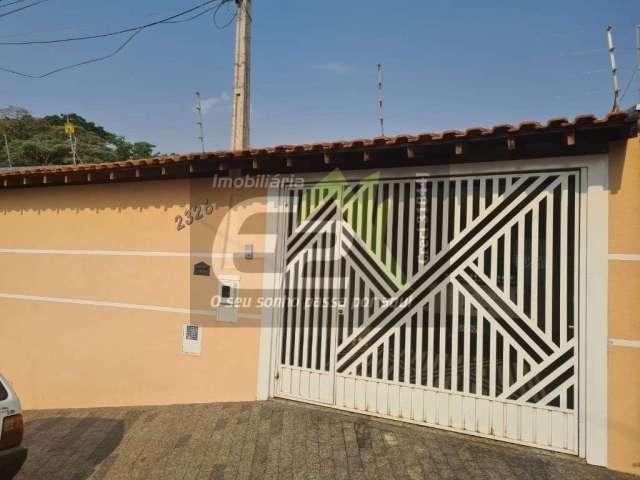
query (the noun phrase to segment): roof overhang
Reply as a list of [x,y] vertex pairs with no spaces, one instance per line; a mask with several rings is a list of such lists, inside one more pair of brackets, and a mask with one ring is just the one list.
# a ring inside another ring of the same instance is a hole
[[226,151],[153,158],[142,160],[71,166],[41,167],[0,171],[0,189],[65,185],[129,182],[172,179],[180,179],[230,175],[287,174],[326,171],[337,168],[348,170],[434,165],[583,155],[608,152],[610,142],[627,138],[638,134],[638,114],[626,112],[609,114],[601,120],[592,115],[577,116],[572,122],[564,118],[551,119],[544,125],[537,122],[523,122],[519,126],[499,125],[489,129],[478,127],[463,131],[451,130],[442,132],[325,143],[298,145],[287,145],[237,152]]

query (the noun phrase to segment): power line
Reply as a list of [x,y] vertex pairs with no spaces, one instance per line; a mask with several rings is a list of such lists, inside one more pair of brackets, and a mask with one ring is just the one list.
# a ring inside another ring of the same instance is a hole
[[640,67],[636,67],[633,72],[621,96],[620,97],[620,101],[622,101],[631,86]]
[[[128,38],[109,54],[68,65],[40,74],[32,74],[21,72],[8,68],[0,67],[0,71],[2,71],[23,77],[37,79],[41,79],[63,71],[106,60],[118,54],[139,34],[146,29],[160,24],[171,23],[181,23],[194,20],[216,8],[214,7],[209,8],[204,11],[185,19],[175,20],[175,19],[199,9],[209,4],[218,2],[225,3],[231,0],[210,0],[204,3],[163,20],[158,21],[143,25],[134,30],[128,29],[110,34],[102,34],[96,38],[121,34],[126,32],[131,34]],[[77,41],[81,37],[76,37]],[[58,42],[48,42],[51,43],[60,43]]]
[[5,8],[9,6],[21,3],[23,3],[29,0],[15,0],[11,2],[4,4],[0,3],[0,8]]
[[209,8],[204,10],[204,11],[194,15],[186,19],[174,20],[170,20],[162,22],[164,24],[175,24],[188,22],[196,19],[216,9],[216,7],[211,7]]
[[131,34],[121,45],[112,52],[103,56],[94,58],[73,64],[61,67],[42,74],[29,74],[25,73],[2,67],[0,67],[0,70],[5,72],[28,78],[39,79],[47,77],[65,70],[67,70],[81,66],[102,61],[112,57],[116,55],[126,47],[137,35],[143,31],[143,29],[139,29]]
[[[55,39],[45,40],[26,41],[6,42],[0,42],[0,46],[23,45],[38,45],[62,43],[102,38],[130,33],[145,29],[162,24],[177,23],[175,20],[198,10],[208,5],[219,2],[226,3],[232,0],[208,0],[200,4],[163,19],[134,27],[127,28],[107,33]],[[200,15],[198,15],[191,18],[192,21]],[[180,21],[189,21],[187,18]],[[42,1],[49,1],[47,0],[39,0]]]
[[[40,0],[25,6],[20,7],[10,11],[0,14],[0,18],[2,18],[13,14],[27,9],[49,1],[50,0]],[[2,6],[5,7],[10,5],[12,4],[7,4]],[[19,4],[21,0],[17,0]]]
[[81,29],[86,27],[90,27],[107,23],[105,22],[94,22],[96,21],[68,26],[63,26],[56,28],[51,28],[43,30],[30,31],[26,32],[1,34],[0,38],[14,38],[19,37],[36,35],[46,33],[55,33],[63,31],[74,30]]
[[[84,29],[91,27],[100,27],[112,23],[112,21],[107,19],[102,19],[98,20],[88,21],[71,25],[60,25],[56,27],[19,32],[7,33],[0,34],[0,39],[19,38],[19,39],[26,36],[30,37],[35,35],[50,34],[55,34],[66,31]],[[150,18],[156,18],[162,14],[154,11],[154,13],[149,13],[142,15],[141,19],[146,20]],[[2,4],[0,2],[0,8],[2,8]],[[27,0],[19,0],[22,1],[29,1]]]
[[215,11],[213,15],[213,21],[216,27],[221,30],[225,29],[230,26],[237,17],[238,10],[236,9],[234,13],[227,23],[220,25],[217,20],[217,17],[221,8],[224,4],[229,2],[221,2],[215,9]]
[[637,52],[636,64],[632,74],[629,79],[629,80],[620,97],[620,101],[622,101],[628,92],[633,83],[634,80],[637,74],[640,69],[640,25],[636,25],[636,30]]

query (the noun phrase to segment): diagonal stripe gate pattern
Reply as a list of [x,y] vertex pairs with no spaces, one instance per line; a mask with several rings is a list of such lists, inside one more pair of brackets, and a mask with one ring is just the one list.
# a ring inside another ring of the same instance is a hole
[[580,220],[580,171],[564,171],[388,180],[366,179],[354,185],[341,181],[286,190],[287,207],[284,239],[284,297],[278,355],[277,395],[572,453],[578,451],[577,352]]

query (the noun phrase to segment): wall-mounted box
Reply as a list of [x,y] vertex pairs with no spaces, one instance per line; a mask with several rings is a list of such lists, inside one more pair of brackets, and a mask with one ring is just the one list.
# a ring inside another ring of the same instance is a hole
[[239,296],[239,288],[240,280],[238,276],[230,275],[222,275],[218,277],[220,288],[218,294],[220,297],[217,309],[217,320],[224,322],[232,322],[234,323],[238,321],[238,310],[240,301]]
[[201,354],[202,346],[202,326],[195,324],[184,324],[182,331],[182,353],[189,355],[198,356]]

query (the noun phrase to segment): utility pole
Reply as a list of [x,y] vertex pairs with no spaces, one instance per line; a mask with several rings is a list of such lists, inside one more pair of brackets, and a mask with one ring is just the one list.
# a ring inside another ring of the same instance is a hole
[[251,55],[251,0],[235,0],[237,5],[235,65],[234,73],[233,106],[231,150],[240,151],[249,149],[250,145],[250,77]]
[[196,99],[197,103],[196,108],[198,119],[197,124],[199,128],[199,135],[198,139],[200,140],[201,148],[203,155],[205,152],[204,138],[203,129],[203,121],[200,92],[195,92]]
[[8,160],[9,168],[12,168],[12,165],[10,151],[7,137],[6,133],[3,132],[4,141],[5,145],[7,158]]
[[620,108],[619,105],[619,100],[620,92],[617,73],[617,69],[615,55],[615,48],[613,42],[612,31],[613,27],[608,25],[607,30],[608,49],[609,49],[611,69],[612,75],[614,95],[613,101],[612,112],[618,112]]
[[75,126],[70,121],[67,114],[66,122],[64,126],[65,131],[68,135],[73,162],[74,165],[77,165],[77,138],[75,135]]
[[[637,25],[636,26],[636,38],[637,54],[637,58],[636,67],[637,71],[640,71],[640,24],[639,24]],[[636,105],[636,110],[640,112],[640,80],[638,83],[639,88],[638,95],[638,101]]]
[[383,107],[384,97],[383,80],[382,65],[378,63],[377,67],[378,77],[378,104],[379,114],[380,134],[381,138],[385,136],[384,123],[384,109]]

